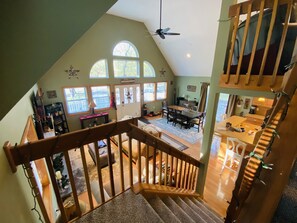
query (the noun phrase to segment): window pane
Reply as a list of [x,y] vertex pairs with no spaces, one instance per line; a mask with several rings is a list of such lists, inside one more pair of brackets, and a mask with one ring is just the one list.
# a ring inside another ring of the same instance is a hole
[[157,100],[166,99],[167,95],[167,82],[161,82],[157,83]]
[[95,109],[109,108],[110,106],[110,91],[109,86],[98,86],[94,87],[91,87],[91,89],[92,97],[96,105]]
[[108,78],[108,71],[107,60],[105,59],[104,59],[97,61],[92,67],[90,73],[90,78]]
[[149,62],[145,61],[144,60],[143,66],[144,66],[143,70],[144,68],[143,75],[144,73],[144,77],[155,77],[155,71],[153,67]]
[[132,60],[120,60],[114,59],[116,60],[113,60],[114,73],[114,77],[116,78],[131,77],[139,77],[139,65],[138,61]]
[[120,92],[119,88],[116,88],[115,93],[116,91],[116,104],[119,105],[120,105]]
[[155,83],[145,83],[144,86],[144,102],[148,102],[156,100],[155,99]]
[[80,88],[64,88],[64,94],[66,102],[67,110],[69,114],[71,114],[88,111],[89,110],[88,105],[88,100],[86,90],[86,88],[82,87],[78,87]]
[[140,89],[139,85],[136,89],[136,101],[139,102],[140,102]]
[[132,43],[125,41],[118,43],[115,47],[113,51],[113,55],[116,56],[131,57],[138,58],[138,52],[136,48]]
[[218,104],[216,118],[216,122],[218,122],[222,121],[222,118],[226,112],[226,110],[228,102],[229,94],[221,93],[220,94]]

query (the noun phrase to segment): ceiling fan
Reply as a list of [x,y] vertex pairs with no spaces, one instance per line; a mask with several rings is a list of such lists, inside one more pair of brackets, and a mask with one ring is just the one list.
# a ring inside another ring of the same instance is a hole
[[160,28],[155,31],[155,35],[159,35],[162,39],[165,39],[165,35],[180,35],[180,33],[167,32],[171,29],[170,28],[166,28],[162,29],[161,26],[162,28],[161,24],[162,20],[162,0],[160,0]]

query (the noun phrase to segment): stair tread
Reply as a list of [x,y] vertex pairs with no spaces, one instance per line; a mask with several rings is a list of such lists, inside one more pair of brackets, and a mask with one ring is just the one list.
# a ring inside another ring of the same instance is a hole
[[129,190],[109,201],[105,204],[95,209],[91,212],[83,216],[75,222],[78,223],[87,223],[98,222],[98,219],[100,219],[100,222],[130,222],[133,218],[133,222],[145,223],[154,222],[164,222],[151,206],[150,206],[146,200],[142,195],[138,194],[138,195],[134,194],[131,190]]
[[181,222],[195,222],[189,215],[174,202],[174,200],[168,196],[166,196],[162,198],[162,200],[168,207],[176,216]]
[[[201,211],[202,212],[210,218],[210,219],[212,219],[207,222],[211,222],[222,223],[223,221],[223,219],[218,216],[215,212],[208,207],[207,206],[203,201],[199,201],[198,199],[191,197],[189,198],[187,198],[191,201],[196,205],[196,207],[200,209]],[[185,201],[187,200],[186,198]]]
[[201,216],[192,209],[182,198],[178,197],[174,197],[173,200],[188,214],[191,218],[195,220],[195,222],[208,223],[208,221],[204,220],[202,216]]
[[156,195],[157,196],[153,196],[146,200],[148,201],[148,202],[154,209],[165,222],[176,223],[181,223],[181,222],[174,214],[165,204],[161,199],[160,197]]

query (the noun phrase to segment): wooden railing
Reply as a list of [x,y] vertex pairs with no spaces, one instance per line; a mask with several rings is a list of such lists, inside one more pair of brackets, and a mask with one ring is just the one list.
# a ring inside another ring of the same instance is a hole
[[[290,18],[294,4],[297,0],[252,0],[233,5],[229,8],[229,16],[233,22],[230,41],[228,48],[226,59],[226,65],[224,73],[221,76],[220,87],[237,88],[264,91],[270,91],[271,88],[277,89],[280,87],[285,69],[284,65],[290,65],[290,59],[292,55],[285,55],[289,61],[284,60],[280,68],[280,64],[283,54],[292,54],[296,37],[294,34],[287,39],[288,28],[291,27]],[[284,47],[287,40],[286,50],[288,48],[290,53],[284,51]],[[255,28],[252,33],[251,24],[253,23]],[[245,19],[245,23],[240,23],[241,19]],[[272,18],[267,20],[269,14]],[[288,41],[291,41],[290,46],[288,46]],[[250,45],[249,50],[247,45]],[[239,36],[239,29],[241,34]],[[256,16],[252,14],[257,14]]]
[[[41,140],[13,146],[8,142],[5,143],[4,148],[12,172],[17,172],[17,165],[23,165],[31,182],[30,185],[39,204],[45,222],[50,222],[49,214],[44,205],[31,167],[30,162],[44,158],[46,163],[49,175],[60,213],[61,222],[67,222],[76,218],[80,218],[84,214],[99,206],[111,198],[131,187],[135,183],[149,183],[149,178],[153,178],[153,184],[172,186],[179,188],[184,188],[190,191],[194,191],[196,184],[200,162],[169,145],[164,141],[137,127],[137,118],[123,121],[110,123],[91,128],[81,130]],[[74,205],[74,215],[70,216],[67,212],[65,204],[60,193],[60,186],[56,179],[56,173],[53,166],[53,156],[63,153],[69,179]],[[79,196],[77,190],[72,169],[71,159],[69,151],[75,149],[80,150],[81,160],[86,186],[87,202],[89,207],[88,210],[81,209]],[[97,183],[100,194],[101,203],[94,202],[90,181],[85,151],[86,147],[89,143],[94,143],[98,181]],[[98,140],[105,140],[107,145],[108,163],[109,182],[103,179],[98,145]],[[146,173],[144,179],[141,170],[141,164],[140,143],[146,144],[146,157],[148,157],[148,147],[153,148],[153,155],[151,159],[145,159]],[[114,178],[115,171],[112,164],[112,150],[118,149],[120,172],[118,173],[120,180],[116,182]],[[122,155],[122,133],[126,133],[129,137],[129,147],[128,158]],[[135,165],[132,160],[132,139],[138,140],[138,160]],[[129,159],[129,178],[125,177],[123,159]],[[118,146],[112,146],[111,138],[117,135],[119,138]],[[106,197],[105,187],[110,187],[110,196]],[[149,172],[151,166],[154,171]],[[159,171],[157,178],[157,170]],[[116,192],[115,188],[119,188]]]

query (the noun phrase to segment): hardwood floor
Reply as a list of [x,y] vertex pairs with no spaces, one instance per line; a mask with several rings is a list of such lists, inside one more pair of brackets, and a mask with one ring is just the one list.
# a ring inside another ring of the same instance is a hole
[[[224,217],[226,216],[226,212],[228,205],[227,201],[231,201],[232,193],[235,183],[235,173],[227,169],[224,170],[221,176],[221,170],[223,162],[225,152],[225,148],[226,144],[223,142],[221,142],[221,137],[214,135],[212,145],[210,158],[209,162],[203,199],[209,206],[221,216]],[[202,143],[202,139],[194,144],[189,143],[183,139],[176,136],[164,130],[164,132],[189,147],[189,148],[183,151],[187,154],[199,160],[200,158],[200,150]],[[148,117],[147,119],[161,118],[158,116],[154,117]]]

